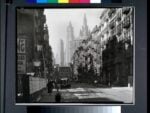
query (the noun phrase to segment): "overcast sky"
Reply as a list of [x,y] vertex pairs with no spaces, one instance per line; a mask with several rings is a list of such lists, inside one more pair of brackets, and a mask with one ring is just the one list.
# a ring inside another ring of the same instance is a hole
[[87,9],[45,9],[44,13],[46,16],[46,22],[48,26],[49,34],[49,42],[51,46],[55,57],[57,53],[59,56],[59,49],[60,39],[61,39],[65,42],[67,34],[66,30],[70,20],[72,24],[72,25],[74,29],[74,33],[75,37],[77,37],[79,36],[79,32],[82,27],[83,23],[83,18],[85,13],[87,18],[87,23],[90,29],[91,30],[92,30],[94,26],[99,24],[100,23],[100,19],[99,18],[101,13],[103,9],[89,9],[85,8]]

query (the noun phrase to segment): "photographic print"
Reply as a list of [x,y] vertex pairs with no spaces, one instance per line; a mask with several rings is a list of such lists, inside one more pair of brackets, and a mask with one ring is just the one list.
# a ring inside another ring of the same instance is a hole
[[77,104],[116,104],[134,104],[134,88],[135,90],[134,81],[134,16],[134,7],[119,7],[117,8],[17,8],[16,23],[16,42],[17,46],[16,55],[17,56],[16,63],[16,103],[33,104],[60,104],[64,105],[68,103]]

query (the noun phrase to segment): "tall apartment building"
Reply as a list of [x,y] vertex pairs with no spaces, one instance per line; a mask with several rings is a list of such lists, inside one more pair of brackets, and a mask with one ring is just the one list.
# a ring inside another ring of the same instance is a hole
[[43,45],[44,37],[44,24],[46,20],[44,13],[43,15],[44,10],[32,9],[18,9],[17,14],[17,40],[24,39],[26,43],[26,51],[25,53],[26,57],[26,61],[27,65],[26,68],[26,72],[32,72],[34,69],[33,64],[33,60],[35,60],[39,59],[39,56],[37,51],[41,49],[41,45]]
[[27,74],[35,74],[31,76],[42,77],[43,78],[47,77],[48,73],[51,69],[50,69],[52,65],[52,57],[51,59],[52,53],[51,48],[49,44],[49,38],[48,29],[45,23],[46,23],[46,19],[44,13],[44,9],[25,9],[21,8],[23,9],[17,9],[17,82],[18,88],[17,86],[18,93],[22,93],[24,91],[24,93],[28,93],[27,92],[23,90],[23,86],[27,86],[29,81],[29,79],[25,79],[30,76]]
[[[133,8],[129,7],[125,7],[123,8],[115,8],[105,9],[101,15],[100,17],[100,21],[99,30],[100,34],[99,39],[100,37],[102,55],[101,59],[103,70],[103,82],[104,80],[106,84],[112,84],[127,85],[129,82],[129,78],[131,82],[132,80],[133,82],[133,45],[134,27],[133,23],[134,24],[133,20],[134,20],[133,14],[134,14]],[[129,83],[132,85],[132,82]]]
[[133,12],[134,14],[133,8],[127,7],[123,7],[125,8],[117,8],[105,9],[101,15],[100,18],[99,32],[101,32],[100,35],[102,45],[102,49],[104,49],[108,40],[109,39],[113,36],[116,35],[118,41],[130,39],[131,40],[131,44],[133,44],[133,24],[134,24],[133,20],[134,16],[133,18]]

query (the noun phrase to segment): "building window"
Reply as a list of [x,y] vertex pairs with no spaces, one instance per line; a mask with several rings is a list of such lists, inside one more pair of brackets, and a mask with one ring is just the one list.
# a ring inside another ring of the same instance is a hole
[[128,30],[124,32],[124,40],[129,40],[131,38],[130,35],[130,31]]
[[120,36],[121,34],[121,25],[120,23],[117,27],[117,35]]
[[128,7],[127,8],[123,8],[123,14],[127,15],[127,13],[128,15],[131,9]]
[[131,24],[130,19],[130,17],[125,17],[127,18],[124,18],[123,24],[123,28],[128,29],[129,28]]
[[115,10],[117,9],[113,8],[109,10],[111,11],[108,12],[108,17],[111,19],[115,13],[117,11]]

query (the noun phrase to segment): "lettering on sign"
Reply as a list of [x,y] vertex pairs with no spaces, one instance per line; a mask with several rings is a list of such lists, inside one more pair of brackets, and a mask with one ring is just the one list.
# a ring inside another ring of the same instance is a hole
[[18,55],[17,58],[17,73],[20,74],[25,74],[26,72],[26,55]]
[[26,40],[24,39],[17,39],[17,53],[26,53],[26,46],[25,43],[26,45]]

